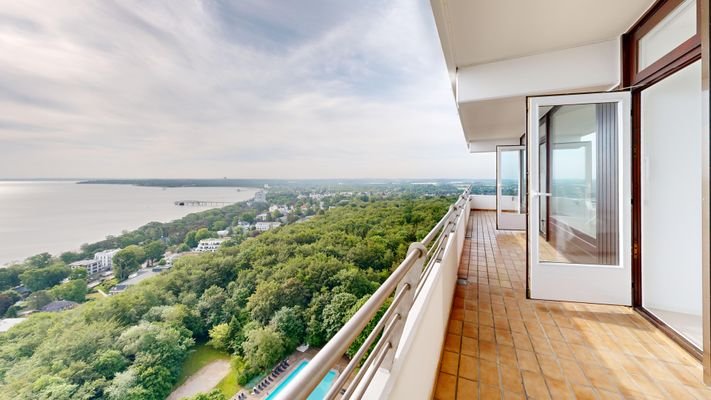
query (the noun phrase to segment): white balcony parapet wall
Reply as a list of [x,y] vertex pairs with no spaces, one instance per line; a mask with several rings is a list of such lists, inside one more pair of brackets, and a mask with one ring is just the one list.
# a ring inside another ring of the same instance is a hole
[[391,371],[380,368],[365,393],[363,399],[405,399],[412,400],[432,398],[441,353],[447,328],[451,305],[457,281],[457,273],[465,238],[467,224],[472,206],[472,197],[470,196],[463,210],[452,229],[447,239],[446,246],[440,261],[434,264],[432,272],[424,283],[420,294],[414,302],[404,326],[403,335],[396,350],[394,362]]

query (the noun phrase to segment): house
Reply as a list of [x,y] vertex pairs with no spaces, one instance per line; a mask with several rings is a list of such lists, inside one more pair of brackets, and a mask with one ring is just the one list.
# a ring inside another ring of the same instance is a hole
[[269,230],[273,228],[279,227],[282,224],[279,222],[257,222],[255,225],[255,229],[262,232],[265,231]]
[[249,222],[243,221],[239,220],[241,221],[238,221],[238,225],[237,226],[242,229],[247,230],[251,227],[251,224]]
[[40,311],[45,312],[57,312],[67,310],[75,307],[79,304],[73,301],[63,300],[57,300],[49,303],[40,309]]
[[109,250],[102,251],[94,254],[94,260],[98,263],[100,271],[106,271],[112,269],[112,262],[113,256],[121,249],[111,249]]
[[218,236],[222,238],[228,236],[229,234],[229,230],[220,230],[216,232]]
[[[560,398],[711,398],[711,183],[710,178],[711,32],[709,0],[556,0],[540,1],[430,0],[431,7],[463,136],[462,144],[477,163],[487,163],[495,173],[494,193],[477,195],[466,189],[431,232],[409,247],[408,255],[346,325],[277,396],[276,400],[305,399],[364,330],[377,323],[380,338],[368,343],[337,379],[332,394],[344,391],[347,398],[380,399]],[[398,298],[381,319],[370,320],[392,294]]]
[[101,265],[97,260],[93,259],[88,259],[86,260],[82,260],[70,263],[69,267],[73,270],[81,269],[86,271],[88,276],[95,275],[102,271]]
[[255,221],[266,221],[269,219],[270,215],[267,213],[262,213],[257,215],[256,215],[255,219],[257,220]]
[[219,247],[226,239],[217,239],[211,238],[213,239],[204,239],[199,242],[197,247],[194,251],[201,252],[215,252]]

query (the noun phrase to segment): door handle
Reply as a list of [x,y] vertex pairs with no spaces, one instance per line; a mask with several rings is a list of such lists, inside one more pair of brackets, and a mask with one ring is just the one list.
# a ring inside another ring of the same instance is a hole
[[535,196],[543,196],[550,197],[551,195],[551,193],[536,192],[532,192],[532,195]]

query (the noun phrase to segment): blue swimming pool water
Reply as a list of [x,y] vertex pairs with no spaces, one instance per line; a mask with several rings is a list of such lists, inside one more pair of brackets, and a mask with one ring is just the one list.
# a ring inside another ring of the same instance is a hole
[[[323,400],[334,381],[336,377],[336,371],[330,370],[320,383],[308,398],[308,400]],[[266,398],[266,400],[273,400],[279,392],[308,364],[308,360],[303,360],[275,389]]]

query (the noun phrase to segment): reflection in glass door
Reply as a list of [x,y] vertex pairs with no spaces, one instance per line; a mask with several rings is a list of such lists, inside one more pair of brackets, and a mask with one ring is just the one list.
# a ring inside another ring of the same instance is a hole
[[[549,189],[547,183],[548,164],[547,147],[547,118],[542,118],[539,126],[539,130],[541,137],[539,140],[539,158],[538,162],[539,174],[539,180],[538,191],[541,193],[548,193]],[[538,201],[539,211],[539,219],[540,223],[539,232],[544,239],[548,237],[548,227],[547,223],[548,213],[548,206],[549,196],[540,196]]]
[[523,181],[525,178],[525,146],[519,145],[514,146],[497,146],[497,229],[506,230],[524,230],[526,226],[525,202],[522,198],[525,194],[523,186]]
[[547,240],[541,242],[541,262],[567,262],[582,264],[616,265],[618,261],[618,220],[619,216],[617,200],[618,184],[616,110],[615,103],[566,105],[552,108],[547,115],[548,130],[550,175],[548,203]]

